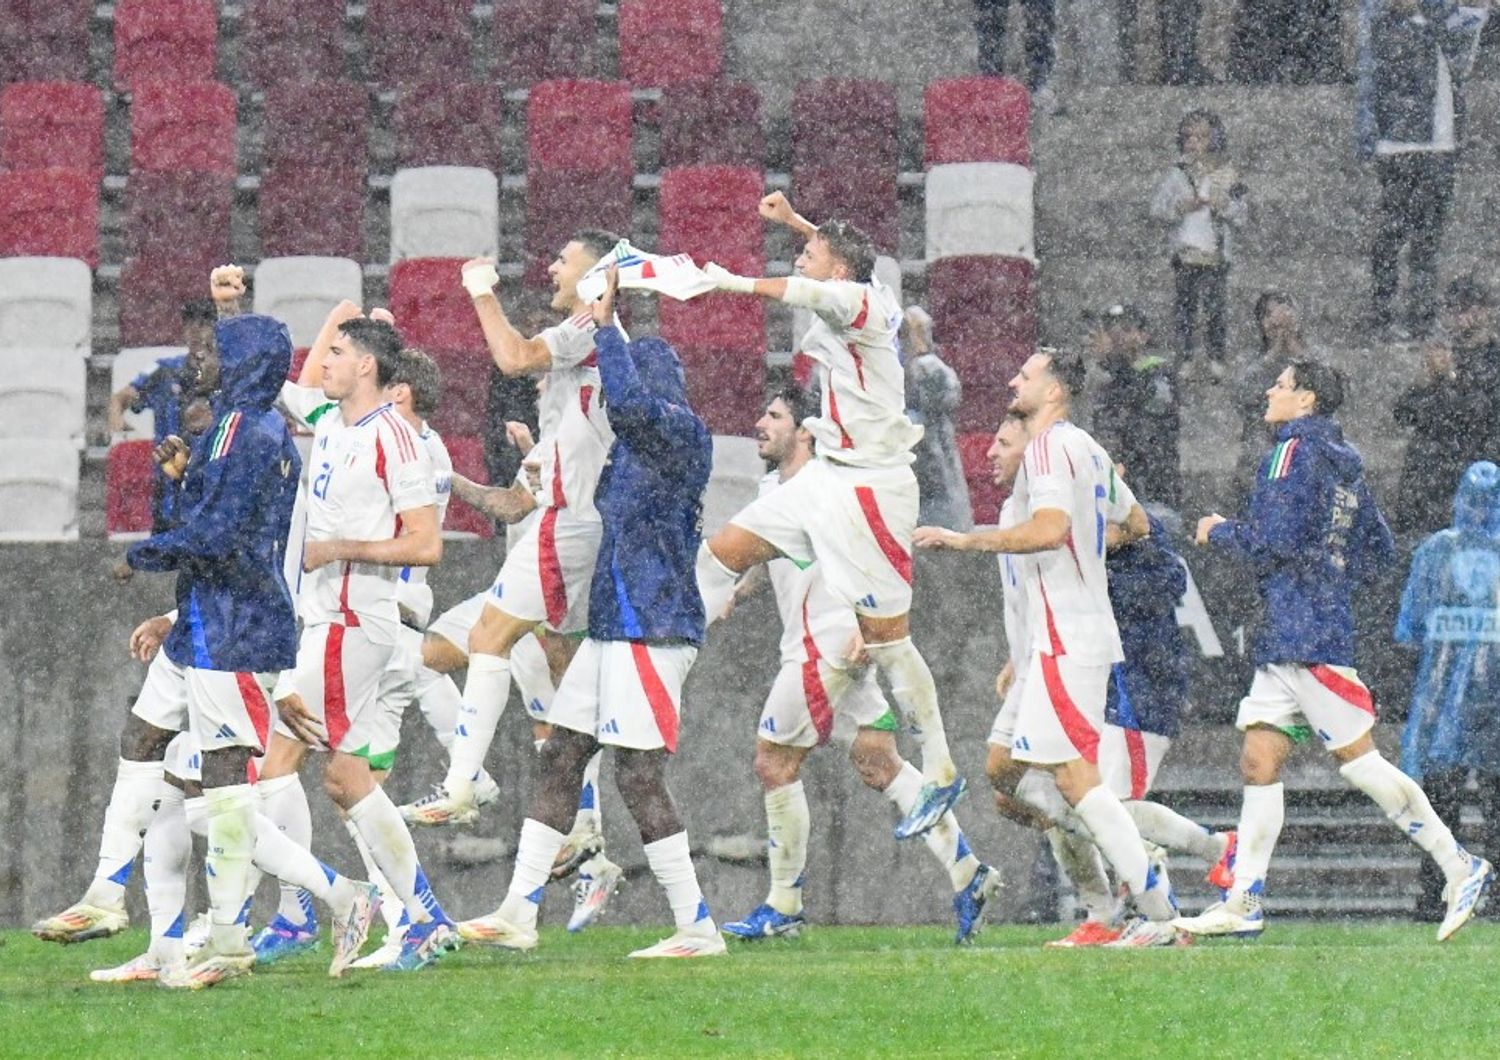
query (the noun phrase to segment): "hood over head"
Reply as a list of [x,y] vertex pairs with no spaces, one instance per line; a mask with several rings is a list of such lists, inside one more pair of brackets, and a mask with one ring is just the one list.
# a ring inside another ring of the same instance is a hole
[[1362,473],[1362,459],[1357,451],[1345,441],[1340,424],[1330,416],[1313,414],[1295,419],[1279,425],[1276,435],[1278,441],[1294,438],[1316,442],[1324,457],[1332,463],[1343,481],[1350,482]]
[[628,350],[643,386],[654,396],[675,404],[688,406],[684,374],[680,360],[674,349],[665,340],[651,336],[630,341]]
[[220,366],[220,392],[215,404],[219,410],[238,409],[270,410],[274,404],[291,368],[293,349],[288,329],[283,323],[268,316],[251,314],[220,320],[215,326],[215,338]]
[[1491,537],[1500,536],[1500,468],[1490,461],[1479,461],[1470,465],[1463,475],[1454,496],[1454,527],[1461,532]]

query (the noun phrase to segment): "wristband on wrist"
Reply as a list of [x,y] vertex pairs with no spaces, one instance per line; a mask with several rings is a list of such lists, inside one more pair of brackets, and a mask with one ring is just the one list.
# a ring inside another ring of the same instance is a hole
[[493,289],[499,282],[498,272],[493,265],[485,265],[472,267],[463,271],[462,276],[462,283],[467,292],[474,298],[493,293]]

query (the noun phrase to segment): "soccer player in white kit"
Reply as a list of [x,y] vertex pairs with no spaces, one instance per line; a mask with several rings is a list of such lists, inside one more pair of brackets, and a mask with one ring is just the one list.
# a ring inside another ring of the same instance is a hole
[[[781,664],[759,720],[754,770],[764,786],[771,885],[767,899],[742,920],[723,925],[724,933],[746,940],[797,934],[804,925],[802,891],[810,828],[810,810],[799,772],[809,753],[832,739],[849,746],[850,760],[866,785],[885,795],[904,816],[919,796],[923,777],[897,751],[894,733],[899,725],[870,669],[860,666],[858,677],[841,676],[842,692],[834,699],[828,693],[830,673],[857,667],[850,654],[863,654],[853,610],[826,590],[816,563],[804,568],[785,558],[770,561],[764,568],[774,590],[782,621]],[[957,943],[969,940],[979,928],[986,903],[1001,889],[997,873],[975,857],[951,810],[922,838],[953,884]],[[813,439],[801,423],[815,413],[812,396],[795,385],[782,388],[756,425],[760,456],[773,468],[761,482],[761,495],[781,487],[804,469],[813,458]],[[737,598],[752,587],[748,578],[736,593]]]
[[853,608],[871,659],[885,676],[904,715],[914,723],[922,745],[924,787],[916,804],[895,831],[898,839],[920,834],[933,827],[965,790],[949,752],[932,674],[909,634],[912,570],[911,538],[918,512],[918,485],[910,465],[921,430],[905,416],[905,377],[895,342],[902,312],[894,293],[873,277],[875,251],[867,236],[845,221],[831,221],[818,228],[796,213],[779,191],[761,200],[760,215],[788,226],[807,239],[792,278],[758,279],[737,276],[712,263],[703,269],[725,291],[752,294],[812,310],[813,322],[800,348],[819,365],[822,413],[806,423],[817,442],[817,457],[790,484],[753,502],[703,546],[697,569],[708,614],[720,614],[737,580],[748,569],[782,555],[799,562],[817,561],[829,590]]
[[1024,519],[1011,529],[960,534],[940,528],[920,528],[915,537],[918,547],[968,549],[1030,555],[1027,579],[1032,644],[1012,741],[1013,758],[1052,771],[1060,791],[1094,837],[1099,849],[1128,889],[1140,914],[1112,946],[1172,945],[1178,941],[1175,905],[1166,882],[1149,860],[1136,825],[1117,796],[1100,781],[1098,751],[1110,666],[1124,658],[1108,594],[1104,559],[1108,524],[1127,520],[1136,501],[1124,483],[1116,479],[1112,459],[1088,434],[1068,421],[1071,400],[1083,387],[1086,369],[1078,355],[1043,350],[1027,360],[1010,383],[1016,409],[1028,417],[1029,442],[1015,489],[1017,512]]
[[342,324],[323,364],[322,390],[340,405],[319,417],[308,467],[307,529],[299,610],[304,624],[290,695],[277,699],[281,720],[263,775],[263,783],[296,772],[303,754],[295,741],[331,752],[324,770],[324,788],[359,832],[381,872],[403,904],[410,923],[403,947],[403,967],[421,967],[455,944],[456,935],[431,890],[400,812],[375,781],[373,755],[396,744],[389,713],[378,704],[380,682],[399,643],[401,626],[397,589],[402,567],[433,565],[441,558],[442,546],[431,458],[413,429],[397,415],[382,393],[395,372],[402,349],[399,333],[387,322],[354,318]]
[[460,717],[444,782],[417,806],[429,824],[473,815],[474,786],[508,697],[511,676],[510,653],[519,640],[541,627],[557,678],[577,647],[576,639],[551,635],[580,633],[587,625],[588,589],[602,532],[593,497],[613,437],[604,410],[593,336],[596,329],[588,306],[577,297],[577,281],[620,240],[615,234],[585,229],[569,240],[548,269],[554,287],[551,308],[568,315],[563,321],[528,339],[510,322],[494,290],[500,280],[492,259],[473,259],[463,266],[462,281],[470,296],[496,366],[507,375],[546,373],[547,384],[540,402],[541,447],[539,472],[544,501],[538,523],[508,554],[481,615],[469,635],[469,660]]

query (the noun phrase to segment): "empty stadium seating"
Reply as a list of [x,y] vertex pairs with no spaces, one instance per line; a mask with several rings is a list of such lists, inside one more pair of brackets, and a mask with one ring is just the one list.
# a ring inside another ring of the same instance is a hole
[[[160,361],[166,358],[186,355],[187,349],[183,346],[153,346],[149,347],[130,347],[122,349],[116,354],[111,366],[111,393],[117,392],[125,386],[133,384],[136,379],[153,371]],[[124,434],[110,440],[113,445],[128,439],[151,439],[155,428],[153,412],[148,408],[138,412],[125,411],[123,419],[125,430]]]
[[[994,484],[992,471],[987,454],[993,439],[993,432],[975,432],[958,434],[956,439],[970,498],[975,525],[998,523],[999,507],[1007,491]],[[993,417],[997,428],[1002,410],[996,406]]]
[[217,83],[174,80],[139,80],[133,88],[131,110],[131,164],[133,170],[189,170],[211,172],[231,177],[236,175],[236,99],[231,89]]
[[69,541],[78,539],[79,452],[70,440],[13,439],[0,448],[0,541],[29,540],[52,540]]
[[658,110],[660,127],[659,159],[662,169],[692,165],[729,165],[762,168],[766,154],[759,93],[749,82],[715,81],[673,84],[663,88]]
[[1030,262],[1019,259],[995,257],[952,257],[930,263],[928,271],[928,311],[933,317],[935,338],[945,346],[974,345],[1015,339],[1035,343],[1036,322],[1033,286],[1034,268]]
[[363,171],[289,163],[265,170],[262,175],[258,201],[262,257],[313,256],[363,258],[364,241],[363,224],[365,198],[365,181]]
[[65,441],[81,449],[85,439],[85,408],[86,362],[71,349],[0,348],[0,437],[7,444],[13,439]]
[[481,167],[498,173],[502,168],[501,151],[501,95],[493,85],[473,82],[438,81],[407,86],[399,93],[393,119],[396,167],[449,166]]
[[213,81],[216,75],[217,11],[211,0],[117,0],[114,6],[113,21],[115,46],[113,79],[116,89],[123,92],[134,91],[142,81],[167,77],[182,80]]
[[215,259],[177,256],[167,251],[154,251],[126,262],[122,269],[119,282],[119,341],[122,346],[153,346],[179,341],[182,333],[181,309],[189,301],[207,297],[209,292],[209,275],[213,267],[223,263]]
[[793,199],[800,213],[817,223],[835,217],[852,222],[869,234],[880,251],[893,254],[898,248],[897,178],[899,167],[898,116],[894,87],[884,82],[848,79],[827,79],[799,84],[793,103]]
[[472,32],[470,0],[367,0],[365,21],[365,39],[372,79],[385,86],[447,78],[467,79],[471,69]]
[[147,171],[136,173],[128,182],[125,230],[125,254],[130,255],[149,253],[153,247],[171,247],[176,253],[214,259],[223,262],[231,260],[231,216],[233,201],[233,185],[230,179],[214,173],[187,171]]
[[94,8],[93,0],[0,0],[0,80],[27,81],[57,80],[86,81],[89,77],[89,24]]
[[286,81],[307,81],[342,77],[344,73],[344,20],[347,6],[345,0],[246,0],[241,25],[242,37],[239,50],[241,74],[250,86],[264,88]]
[[722,12],[719,0],[621,0],[618,7],[620,76],[638,87],[654,87],[711,80],[720,77],[723,63]]
[[106,467],[106,495],[105,499],[106,531],[112,537],[140,537],[151,530],[155,466],[150,458],[153,445],[151,440],[133,440],[115,445],[109,450]]
[[86,262],[77,259],[48,257],[0,257],[0,347],[69,348],[82,355],[89,351],[92,335],[92,274]]
[[957,162],[1001,162],[1030,167],[1029,128],[1029,95],[1024,85],[1010,78],[965,77],[934,81],[927,86],[924,95],[925,125],[925,163],[926,167]]
[[276,317],[288,326],[294,347],[306,347],[312,344],[330,310],[343,300],[363,305],[363,270],[357,261],[339,257],[301,256],[263,259],[254,272],[254,312]]
[[279,82],[268,86],[264,93],[262,126],[263,132],[262,166],[274,168],[283,165],[318,166],[364,174],[368,165],[369,94],[364,86],[341,78],[299,82]]
[[[452,461],[454,471],[477,483],[488,484],[483,440],[476,436],[444,433],[443,440]],[[454,496],[449,503],[443,527],[445,534],[470,534],[483,538],[491,538],[494,533],[494,524],[489,518]]]
[[104,106],[102,94],[93,85],[64,82],[24,82],[0,88],[0,171],[61,167],[87,172],[97,184],[104,173]]
[[92,267],[98,264],[99,197],[97,184],[90,173],[70,169],[39,169],[0,173],[0,257],[41,256],[81,259]]
[[460,282],[463,259],[412,259],[397,262],[391,265],[389,306],[405,339],[411,344],[435,356],[445,351],[483,351],[486,347],[470,298]]
[[390,257],[393,262],[405,258],[422,258],[495,256],[498,252],[499,224],[499,187],[496,175],[490,169],[455,166],[432,166],[397,170],[390,188]]
[[593,0],[497,0],[494,4],[493,33],[496,62],[493,77],[507,88],[526,88],[543,81],[560,78],[587,78],[597,75],[595,16],[597,5]]

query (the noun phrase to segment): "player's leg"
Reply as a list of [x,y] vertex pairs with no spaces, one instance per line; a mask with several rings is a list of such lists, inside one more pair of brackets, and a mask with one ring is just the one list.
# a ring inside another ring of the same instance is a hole
[[[262,759],[256,789],[260,798],[260,812],[292,843],[310,853],[312,845],[312,823],[310,806],[300,773],[308,752],[308,747],[279,728],[273,728],[267,753]],[[319,933],[319,925],[310,892],[279,877],[277,914],[256,935],[253,941],[259,961],[270,962],[315,948]],[[303,701],[293,689],[292,676],[289,672],[278,682],[275,701],[292,700],[303,706]],[[259,879],[252,873],[252,894]]]
[[724,924],[724,931],[731,936],[749,940],[778,936],[795,936],[805,924],[802,893],[811,823],[808,802],[799,772],[812,746],[771,742],[763,737],[757,741],[753,767],[762,787],[767,826],[767,858],[771,884],[765,901],[740,920]]
[[1103,781],[1125,805],[1144,840],[1171,851],[1193,854],[1214,868],[1224,859],[1233,839],[1233,832],[1216,833],[1162,805],[1146,799],[1171,742],[1170,737],[1107,723],[1101,735],[1099,754],[1099,768]]
[[1012,683],[993,722],[987,741],[986,773],[994,793],[996,809],[1002,817],[1022,826],[1045,832],[1054,825],[1052,817],[1042,809],[1016,796],[1021,782],[1031,770],[1028,764],[1016,761],[1011,752],[1016,721],[1024,689],[1025,675],[1023,671]]

